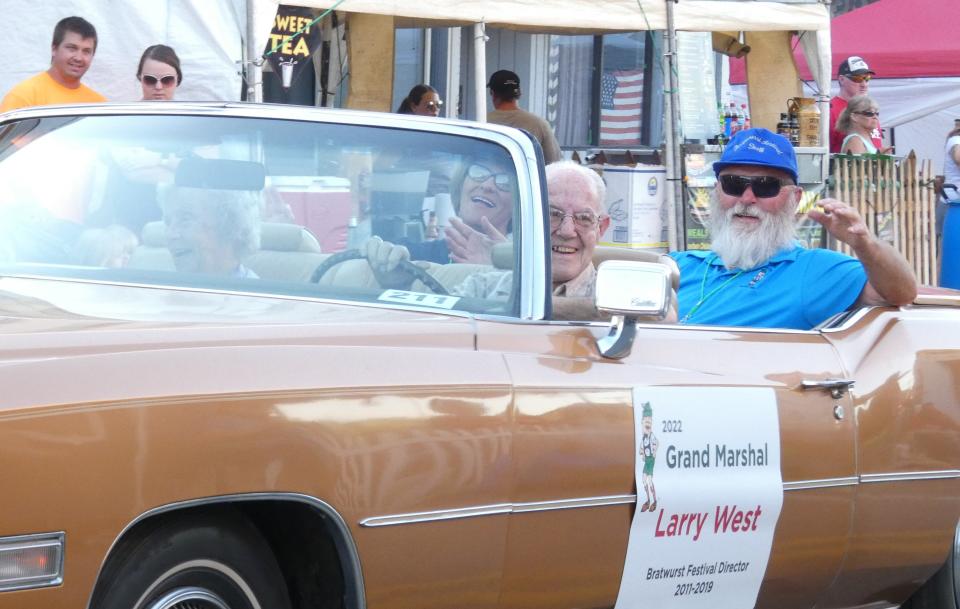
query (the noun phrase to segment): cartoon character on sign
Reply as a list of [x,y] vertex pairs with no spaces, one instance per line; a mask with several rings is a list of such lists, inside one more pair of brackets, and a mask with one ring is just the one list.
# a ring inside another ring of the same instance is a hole
[[652,408],[650,402],[645,402],[642,407],[642,421],[643,435],[642,433],[640,455],[644,462],[642,476],[642,482],[646,496],[646,501],[641,508],[641,512],[654,511],[657,506],[657,499],[655,487],[653,481],[653,475],[655,459],[658,447],[658,441],[653,432],[653,417]]

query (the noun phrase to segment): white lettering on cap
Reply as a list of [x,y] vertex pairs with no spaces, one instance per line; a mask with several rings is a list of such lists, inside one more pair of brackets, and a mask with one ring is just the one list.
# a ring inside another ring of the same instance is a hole
[[776,143],[753,135],[751,135],[738,144],[734,149],[738,150],[744,146],[746,146],[750,149],[762,153],[766,152],[764,146],[768,146],[774,149],[778,155],[783,155],[783,152]]

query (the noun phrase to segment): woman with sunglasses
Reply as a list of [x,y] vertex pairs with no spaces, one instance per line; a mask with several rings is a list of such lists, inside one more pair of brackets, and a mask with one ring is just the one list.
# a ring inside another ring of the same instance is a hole
[[846,154],[875,154],[879,152],[888,153],[890,148],[879,149],[872,140],[872,134],[879,124],[879,111],[876,102],[868,96],[862,95],[849,100],[847,107],[842,111],[836,124],[836,130],[845,134],[844,138],[841,144],[840,152]]
[[404,114],[412,114],[424,116],[439,116],[443,103],[439,96],[438,92],[431,86],[424,84],[418,84],[411,89],[408,95],[403,101],[397,111],[397,113]]
[[136,75],[142,86],[142,101],[168,101],[173,100],[175,92],[182,80],[182,73],[178,56],[172,48],[161,43],[147,48],[141,56]]

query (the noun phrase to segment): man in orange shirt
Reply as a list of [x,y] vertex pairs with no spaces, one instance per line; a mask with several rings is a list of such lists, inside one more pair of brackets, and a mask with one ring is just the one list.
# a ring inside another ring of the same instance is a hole
[[105,97],[80,82],[83,76],[91,65],[97,46],[97,35],[94,26],[81,17],[72,16],[63,19],[55,26],[51,48],[51,64],[49,69],[19,83],[11,89],[0,104],[0,112],[26,107],[58,104],[91,103],[107,101]]

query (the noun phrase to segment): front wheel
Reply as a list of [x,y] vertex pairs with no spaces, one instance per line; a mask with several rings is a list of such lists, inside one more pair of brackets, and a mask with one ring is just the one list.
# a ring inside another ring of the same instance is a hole
[[254,527],[239,516],[210,514],[170,521],[143,533],[112,557],[103,575],[97,600],[91,606],[97,609],[289,609],[290,603],[284,579],[268,544]]

